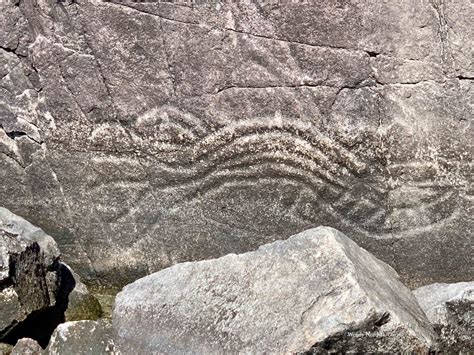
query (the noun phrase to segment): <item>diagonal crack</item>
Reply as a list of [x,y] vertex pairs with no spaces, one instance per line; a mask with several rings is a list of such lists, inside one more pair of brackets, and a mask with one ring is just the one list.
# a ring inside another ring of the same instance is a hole
[[139,9],[135,7],[126,4],[108,0],[105,1],[105,3],[111,4],[127,8],[137,12],[149,15],[163,20],[167,20],[173,22],[189,25],[201,25],[200,23],[196,22],[190,22],[169,18],[165,16],[148,11],[144,9]]

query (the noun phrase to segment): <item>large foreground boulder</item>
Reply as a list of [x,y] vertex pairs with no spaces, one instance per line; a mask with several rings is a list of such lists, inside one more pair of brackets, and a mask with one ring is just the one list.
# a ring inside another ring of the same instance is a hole
[[100,306],[87,289],[69,267],[61,262],[58,248],[54,240],[42,230],[4,208],[0,208],[0,342],[5,342],[14,345],[18,339],[25,337],[32,338],[38,341],[41,346],[46,347],[51,334],[59,323],[69,319],[76,319],[80,317],[96,319],[100,314]]
[[474,350],[474,342],[473,338],[474,330],[474,282],[462,282],[454,284],[448,284],[438,283],[422,287],[414,291],[414,293],[420,305],[440,336],[440,350],[454,352],[468,352]]
[[273,353],[341,351],[427,351],[434,346],[435,334],[411,292],[398,279],[398,275],[391,267],[377,259],[341,233],[332,228],[320,227],[305,231],[286,240],[264,245],[255,251],[238,255],[232,254],[213,260],[179,264],[141,279],[125,287],[117,296],[113,314],[113,326],[118,347],[124,354],[147,353],[219,353],[232,352],[255,353]]

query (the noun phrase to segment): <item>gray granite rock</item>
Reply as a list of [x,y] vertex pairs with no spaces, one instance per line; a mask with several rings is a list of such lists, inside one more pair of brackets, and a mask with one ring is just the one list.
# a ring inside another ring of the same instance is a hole
[[275,1],[197,2],[185,7],[166,2],[21,0],[0,2],[0,203],[41,227],[57,240],[66,261],[89,282],[123,285],[149,273],[183,261],[213,258],[232,252],[240,253],[322,223],[349,233],[362,246],[395,268],[409,286],[472,279],[472,268],[465,268],[473,227],[471,190],[473,77],[473,46],[472,5],[468,0],[392,1],[335,0],[289,4]]
[[0,247],[0,281],[8,276],[8,265],[9,261],[8,252],[15,252],[17,253],[22,252],[29,246],[36,243],[43,254],[45,265],[49,266],[54,264],[59,257],[59,250],[56,243],[52,237],[48,235],[41,229],[33,225],[22,217],[16,215],[4,207],[0,207],[0,229],[3,233],[2,243]]
[[440,336],[440,350],[452,353],[470,353],[474,348],[474,282],[461,282],[453,284],[443,284],[439,283],[421,287],[417,289],[413,292],[422,308]]
[[231,353],[289,353],[339,351],[372,352],[426,352],[435,346],[435,334],[411,292],[400,282],[396,273],[391,267],[377,259],[341,233],[332,228],[321,227],[305,231],[288,239],[261,246],[258,250],[240,255],[232,254],[213,260],[178,264],[129,284],[117,295],[112,322],[117,346],[124,354],[147,353],[183,353],[206,354]]
[[21,329],[23,324],[31,320],[30,315],[34,317],[38,314],[52,308],[56,302],[55,298],[58,290],[58,279],[54,271],[58,267],[59,251],[53,239],[38,228],[7,210],[0,207],[0,337],[0,341],[14,341],[15,333]]
[[111,336],[111,330],[110,323],[105,320],[95,321],[85,320],[81,321],[66,322],[58,326],[52,336],[49,344],[45,351],[45,354],[54,355],[65,355],[69,354],[80,355],[97,355],[116,354]]
[[19,340],[18,341],[12,350],[11,355],[41,355],[43,354],[43,350],[39,344],[34,340],[29,338],[23,338]]
[[101,308],[97,300],[92,296],[76,274],[66,265],[59,261],[60,255],[55,241],[42,230],[4,208],[0,207],[0,341],[15,344],[17,340],[23,337],[35,338],[43,347],[47,345],[49,337],[58,324],[65,320],[76,319],[97,319],[101,313]]

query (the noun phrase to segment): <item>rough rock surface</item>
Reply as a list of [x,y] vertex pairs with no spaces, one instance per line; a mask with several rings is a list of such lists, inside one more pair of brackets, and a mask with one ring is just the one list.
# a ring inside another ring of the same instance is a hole
[[324,223],[351,234],[359,244],[394,267],[409,285],[472,280],[472,268],[466,268],[472,240],[472,151],[474,15],[472,0],[385,1],[345,0],[312,1],[296,4],[272,1],[198,2],[194,4],[113,2],[81,0],[5,0],[0,6],[0,203],[45,229],[56,238],[67,262],[88,281],[97,280],[120,285],[178,262],[215,257],[252,250],[260,245]]
[[[59,282],[58,275],[53,271],[58,267],[59,251],[52,237],[46,235],[43,231],[5,209],[0,207],[0,341],[16,343],[16,337],[22,333],[25,324],[33,323],[49,312],[53,323],[57,321],[55,305]],[[53,324],[53,329],[58,324]]]
[[86,320],[80,321],[67,322],[59,325],[53,334],[50,342],[44,354],[53,355],[64,355],[68,354],[81,355],[102,355],[115,353],[113,342],[111,339],[111,329],[110,322],[105,320],[95,321]]
[[4,208],[0,207],[0,342],[15,344],[18,339],[24,337],[30,337],[36,340],[43,346],[47,345],[49,337],[58,324],[67,319],[85,317],[81,319],[97,318],[100,313],[100,305],[80,282],[78,277],[66,265],[59,261],[60,254],[55,241],[42,230]]
[[416,289],[414,293],[420,305],[430,321],[435,327],[440,336],[440,350],[452,353],[468,353],[474,351],[474,282],[462,282],[454,284],[433,284]]
[[141,279],[127,286],[117,295],[112,322],[118,348],[125,354],[146,353],[279,353],[342,351],[381,352],[426,351],[434,346],[435,334],[411,292],[399,281],[396,272],[388,265],[380,261],[334,228],[320,227],[305,231],[286,240],[264,245],[255,251],[239,255],[231,254],[214,260],[181,263]]
[[43,349],[41,347],[35,340],[28,338],[23,338],[19,340],[18,341],[12,350],[11,355],[40,355],[43,353]]

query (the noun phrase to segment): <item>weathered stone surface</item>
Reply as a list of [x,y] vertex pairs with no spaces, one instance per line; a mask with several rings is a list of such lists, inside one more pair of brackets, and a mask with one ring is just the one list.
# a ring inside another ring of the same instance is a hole
[[34,340],[29,338],[23,338],[19,340],[18,341],[12,350],[11,355],[39,355],[43,354],[43,350],[39,344]]
[[165,3],[33,0],[19,0],[16,5],[3,0],[0,13],[0,134],[0,203],[45,229],[58,243],[66,260],[85,280],[120,285],[178,262],[217,257],[232,252],[245,252],[265,243],[323,223],[349,233],[361,245],[394,267],[409,285],[473,280],[472,268],[465,268],[472,236],[472,155],[473,55],[472,2],[465,0],[395,1],[335,0],[293,4],[274,2],[198,2],[191,7]]
[[178,264],[127,285],[117,296],[113,314],[113,327],[118,347],[124,354],[141,353],[288,353],[337,351],[384,352],[418,351],[425,352],[434,346],[435,334],[411,292],[399,281],[396,272],[388,265],[380,261],[334,228],[320,227],[297,234],[286,241],[279,241],[262,246],[256,251],[238,255],[230,254],[219,259]]
[[5,208],[0,207],[0,341],[15,344],[17,340],[23,337],[31,337],[38,341],[41,345],[46,346],[50,335],[59,323],[69,319],[96,319],[101,313],[100,305],[96,299],[88,293],[87,289],[80,281],[79,277],[66,265],[59,261],[59,251],[53,238],[20,217],[15,215]]
[[113,342],[111,339],[111,327],[109,322],[104,320],[96,321],[85,320],[79,321],[67,322],[60,325],[58,327],[52,335],[50,343],[45,351],[46,354],[55,355],[75,354],[76,355],[89,355],[115,354]]
[[468,353],[474,349],[474,282],[463,282],[454,284],[433,284],[416,289],[414,293],[420,305],[427,316],[430,322],[434,325],[440,336],[440,350],[452,353]]
[[52,265],[59,257],[59,250],[56,243],[52,237],[48,235],[41,229],[33,225],[21,217],[16,215],[5,208],[0,207],[0,229],[3,233],[2,243],[0,249],[0,281],[8,276],[9,252],[23,252],[29,246],[35,243],[37,244],[43,255],[46,265]]

